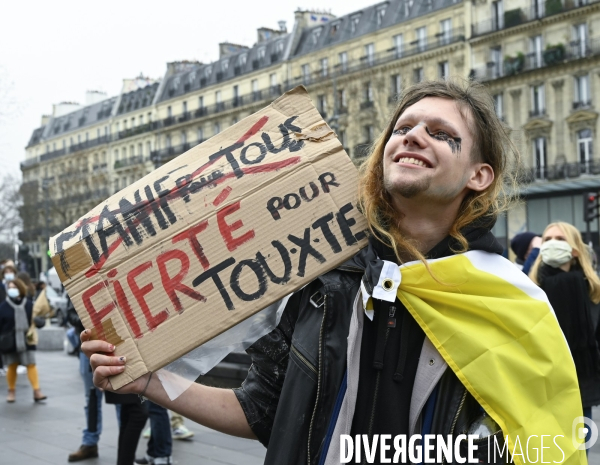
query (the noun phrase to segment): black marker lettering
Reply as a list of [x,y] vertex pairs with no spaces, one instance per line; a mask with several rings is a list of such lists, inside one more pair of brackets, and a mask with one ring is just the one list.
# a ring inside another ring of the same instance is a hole
[[167,229],[169,225],[168,225],[166,220],[160,208],[160,206],[155,200],[151,190],[150,186],[146,185],[144,189],[148,202],[149,206],[152,210],[159,226],[163,230]]
[[284,273],[282,277],[279,277],[274,274],[268,264],[264,256],[259,251],[256,255],[256,260],[262,267],[271,281],[276,284],[286,284],[289,280],[291,276],[292,266],[290,255],[285,247],[281,242],[275,240],[270,243],[279,251],[284,267]]
[[304,185],[299,191],[301,198],[307,202],[311,201],[319,195],[319,190],[315,183],[310,181],[309,185],[312,191],[312,197],[308,198],[306,194],[306,189]]
[[230,146],[220,150],[209,156],[210,161],[221,158],[223,156],[225,156],[227,161],[230,165],[237,178],[241,178],[244,174],[239,165],[233,154],[233,151],[243,146],[245,144],[242,142],[238,142]]
[[366,237],[365,232],[361,231],[354,235],[351,230],[350,227],[356,224],[356,220],[353,218],[347,218],[346,214],[355,208],[353,206],[350,202],[341,207],[338,213],[336,213],[336,219],[346,243],[349,247],[355,244]]
[[163,190],[161,187],[161,183],[170,178],[168,176],[164,176],[154,182],[154,188],[158,196],[159,202],[168,219],[171,224],[174,224],[177,220],[171,209],[168,204],[168,198],[169,190]]
[[[294,209],[298,208],[300,206],[301,202],[300,197],[296,194],[292,193],[286,195],[283,200],[283,204],[284,206],[287,210]],[[294,199],[293,204],[293,206],[290,202],[290,199]]]
[[281,217],[279,210],[283,209],[283,205],[282,200],[280,197],[272,197],[267,203],[267,209],[271,214],[274,220],[279,220]]
[[[267,153],[267,147],[260,143],[256,142],[250,144],[243,148],[241,152],[240,159],[244,164],[249,165],[260,163],[265,157]],[[252,147],[258,147],[260,154],[253,160],[249,160],[247,157],[247,151]],[[263,134],[263,140],[265,135]]]
[[330,192],[330,188],[329,186],[339,187],[339,183],[336,182],[335,176],[333,173],[327,172],[322,174],[318,177],[319,181],[320,181],[323,192],[328,193]]
[[[265,294],[267,290],[267,277],[261,265],[255,260],[241,260],[235,267],[232,272],[230,279],[230,285],[237,297],[244,301],[250,301],[257,300]],[[258,282],[258,289],[253,293],[249,294],[243,291],[241,288],[239,280],[244,267],[248,267],[255,275]]]
[[316,220],[312,225],[312,229],[321,229],[322,232],[325,238],[331,247],[333,253],[338,253],[342,251],[342,249],[335,235],[331,230],[329,226],[328,222],[333,219],[333,213],[330,213]]
[[235,259],[231,257],[227,259],[199,275],[193,280],[192,285],[196,287],[208,279],[212,279],[220,293],[223,300],[228,310],[235,310],[234,305],[218,273],[224,270],[235,263]]
[[305,275],[306,260],[309,254],[313,256],[318,262],[322,264],[326,261],[325,257],[318,252],[310,243],[310,228],[306,228],[304,232],[304,236],[302,239],[292,235],[288,235],[288,238],[291,242],[300,247],[300,252],[297,276],[302,277]]

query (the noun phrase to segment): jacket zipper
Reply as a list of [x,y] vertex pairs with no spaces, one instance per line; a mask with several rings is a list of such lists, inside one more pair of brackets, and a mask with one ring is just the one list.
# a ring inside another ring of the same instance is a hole
[[296,347],[292,345],[291,350],[314,374],[317,374],[317,370],[315,366],[304,356],[302,355]]
[[311,443],[313,427],[317,411],[321,388],[322,368],[323,361],[322,346],[323,336],[326,316],[327,310],[327,295],[324,295],[324,308],[321,326],[319,336],[318,370],[317,375],[317,391],[315,403],[309,429],[308,440],[307,465],[310,465],[311,461]]
[[[375,412],[378,395],[381,374],[381,370],[378,370],[376,378],[376,382],[374,391],[374,397],[372,407],[371,416],[369,421],[369,425],[367,435],[368,439],[372,437],[372,431],[374,422]],[[395,316],[396,308],[392,305],[389,310],[388,318],[394,318]],[[386,330],[384,344],[384,349],[387,344],[388,339],[390,330],[389,324]],[[366,465],[366,456],[361,464],[362,465]]]
[[[450,432],[451,436],[454,432],[459,415],[460,414],[467,396],[467,390],[465,387],[464,391],[459,407],[453,421]],[[446,464],[446,458],[444,455],[442,464]]]

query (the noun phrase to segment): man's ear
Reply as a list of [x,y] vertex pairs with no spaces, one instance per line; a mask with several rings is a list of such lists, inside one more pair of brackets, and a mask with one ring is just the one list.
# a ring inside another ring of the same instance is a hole
[[467,183],[466,187],[474,191],[479,192],[483,191],[490,186],[494,179],[494,172],[492,168],[489,164],[485,163],[477,163],[473,165],[473,171]]

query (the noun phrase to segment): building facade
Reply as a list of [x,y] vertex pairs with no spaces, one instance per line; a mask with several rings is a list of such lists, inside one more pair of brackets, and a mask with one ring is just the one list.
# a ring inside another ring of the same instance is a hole
[[[219,44],[220,59],[212,63],[182,62],[170,63],[160,83],[145,79],[125,81],[121,95],[107,99],[94,94],[83,108],[61,103],[32,135],[23,164],[24,229],[22,238],[32,253],[43,259],[48,237],[76,220],[94,205],[168,161],[270,103],[282,93],[298,85],[305,85],[319,111],[338,135],[350,157],[359,164],[390,117],[402,87],[421,80],[460,76],[483,81],[493,94],[498,113],[513,130],[512,135],[528,167],[524,203],[499,221],[494,231],[502,241],[524,229],[541,231],[548,222],[560,219],[572,223],[584,231],[582,193],[600,188],[600,163],[595,162],[597,113],[594,104],[599,84],[599,50],[593,33],[600,21],[600,2],[576,0],[427,0],[389,0],[341,17],[315,11],[297,11],[291,31],[281,24],[278,29],[258,28],[256,44],[250,47],[227,43]],[[591,227],[597,245],[597,221]]]

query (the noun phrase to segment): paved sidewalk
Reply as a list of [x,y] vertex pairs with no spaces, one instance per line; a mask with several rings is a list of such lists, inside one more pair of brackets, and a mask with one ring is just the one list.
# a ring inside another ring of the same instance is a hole
[[[79,448],[84,424],[84,404],[83,383],[78,371],[78,359],[61,351],[37,351],[37,359],[41,388],[48,398],[45,404],[35,404],[26,374],[19,375],[17,383],[17,401],[13,405],[5,402],[6,385],[4,378],[0,376],[0,465],[63,465],[67,464],[67,455]],[[196,434],[190,441],[173,440],[173,457],[176,465],[194,465],[205,464],[258,465],[264,462],[265,448],[258,442],[229,436],[210,430],[186,419],[185,425]],[[103,431],[99,446],[99,458],[79,462],[86,465],[112,465],[116,464],[118,428],[113,405],[103,404]],[[138,456],[143,456],[147,443],[142,437],[138,446]]]

